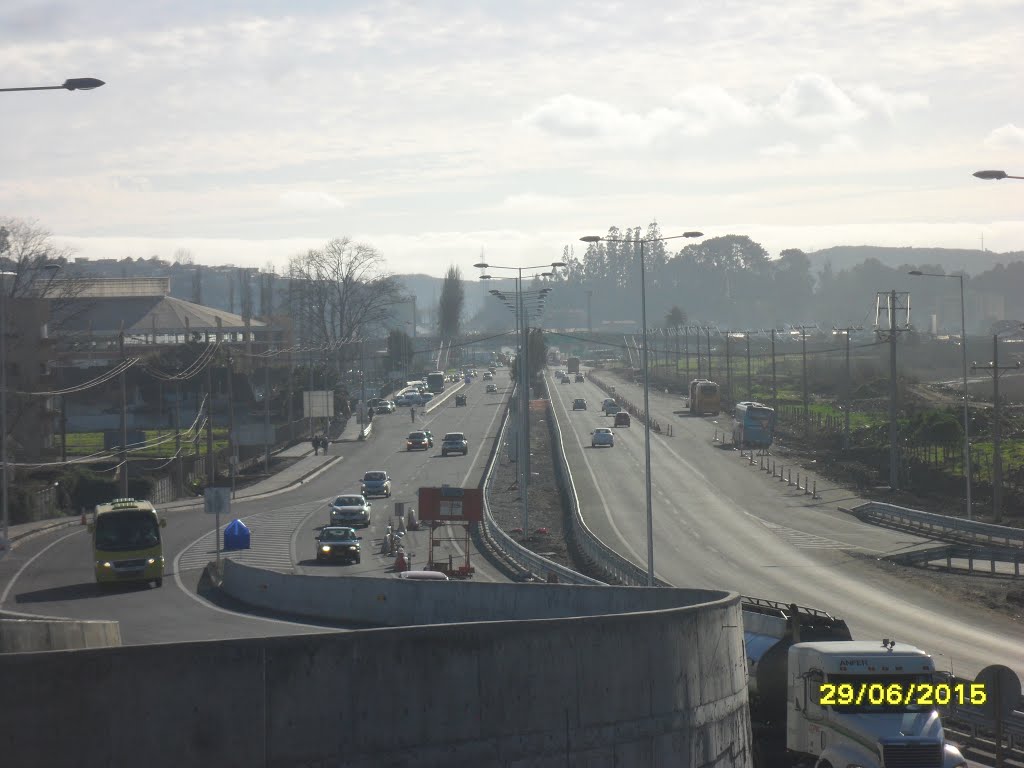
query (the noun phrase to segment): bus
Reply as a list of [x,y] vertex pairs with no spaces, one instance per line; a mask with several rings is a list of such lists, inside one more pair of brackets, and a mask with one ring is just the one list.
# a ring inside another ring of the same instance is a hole
[[692,380],[689,387],[689,412],[694,415],[702,416],[708,413],[719,415],[721,407],[720,389],[718,384],[709,380]]
[[125,582],[153,582],[157,588],[163,584],[164,564],[160,529],[166,525],[166,520],[160,518],[154,506],[148,501],[129,498],[121,498],[96,506],[93,522],[88,526],[92,537],[93,556],[96,582],[101,585]]
[[434,394],[440,394],[445,389],[445,374],[440,371],[435,371],[428,374],[426,380],[427,389]]
[[733,430],[732,434],[733,444],[742,448],[754,448],[765,449],[770,447],[773,441],[775,421],[775,412],[773,408],[756,402],[744,401],[736,404],[734,413]]

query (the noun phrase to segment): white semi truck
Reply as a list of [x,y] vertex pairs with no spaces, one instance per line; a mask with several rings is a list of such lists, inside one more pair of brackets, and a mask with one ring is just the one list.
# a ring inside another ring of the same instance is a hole
[[[915,647],[879,637],[878,641],[854,641],[845,622],[821,611],[761,599],[743,598],[743,612],[755,768],[800,765],[837,768],[957,768],[968,764],[957,748],[946,742],[934,699],[950,695],[949,687],[936,675],[931,655]],[[970,695],[955,690],[951,695]]]

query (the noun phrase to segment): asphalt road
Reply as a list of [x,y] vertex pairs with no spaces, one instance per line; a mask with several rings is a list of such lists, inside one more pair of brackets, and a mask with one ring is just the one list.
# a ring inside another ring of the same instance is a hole
[[[924,648],[933,655],[937,668],[972,677],[987,664],[1004,663],[1024,678],[1024,644],[1018,624],[973,605],[949,601],[945,596],[899,580],[871,562],[876,558],[925,543],[920,537],[864,524],[835,508],[858,503],[851,495],[832,489],[818,502],[740,460],[736,452],[713,441],[714,430],[730,427],[728,416],[697,418],[682,414],[671,416],[674,437],[651,436],[652,486],[656,575],[679,587],[732,589],[744,594],[819,608],[846,619],[856,639],[893,638]],[[597,426],[611,426],[612,418],[602,416],[599,407],[606,394],[592,382],[563,384],[552,381],[549,387],[574,481],[587,523],[608,546],[646,568],[647,550],[643,425],[635,418],[631,427],[615,429],[615,448],[590,448],[590,431]],[[679,398],[653,393],[651,411],[667,414],[683,409]],[[618,393],[642,404],[641,388],[616,385]],[[573,397],[586,397],[589,411],[571,411]]]
[[[497,433],[507,388],[501,384],[499,394],[484,394],[484,384],[478,380],[464,389],[469,405],[455,408],[453,396],[427,415],[418,410],[416,424],[411,424],[408,408],[375,418],[372,437],[364,442],[337,443],[330,450],[344,457],[326,471],[296,489],[267,498],[233,502],[231,517],[241,518],[251,530],[253,549],[229,555],[237,560],[271,568],[321,575],[390,576],[393,558],[380,554],[380,543],[397,500],[415,508],[417,491],[421,485],[477,486],[483,474],[490,445]],[[297,634],[338,629],[291,619],[285,614],[256,616],[209,594],[200,584],[204,566],[215,557],[212,519],[200,509],[170,511],[163,537],[167,565],[163,588],[129,587],[101,593],[94,582],[90,544],[85,528],[66,529],[28,540],[0,564],[0,604],[5,610],[49,616],[119,621],[123,643],[134,644]],[[371,527],[362,530],[363,554],[361,565],[318,565],[314,559],[315,530],[328,522],[328,502],[341,492],[358,491],[363,472],[373,469],[385,469],[393,478],[393,498],[374,500]],[[446,431],[465,431],[470,442],[469,456],[440,457],[440,439]],[[434,450],[406,452],[404,439],[412,427],[430,429],[436,437]],[[406,546],[418,568],[427,562],[427,532],[409,533]],[[470,552],[477,580],[505,581],[504,577],[480,556]],[[464,553],[457,543],[444,545],[457,561]]]

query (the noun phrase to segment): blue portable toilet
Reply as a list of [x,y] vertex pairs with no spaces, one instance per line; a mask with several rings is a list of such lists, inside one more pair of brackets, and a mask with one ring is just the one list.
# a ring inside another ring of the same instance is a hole
[[224,534],[224,551],[246,549],[250,549],[250,532],[247,526],[238,519],[235,519],[225,527]]

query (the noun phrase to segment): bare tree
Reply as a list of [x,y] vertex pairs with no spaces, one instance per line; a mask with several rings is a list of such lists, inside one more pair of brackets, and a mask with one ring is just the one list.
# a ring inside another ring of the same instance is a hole
[[398,300],[399,287],[394,277],[383,271],[383,256],[373,247],[344,238],[333,239],[321,249],[313,249],[291,258],[288,267],[288,275],[295,289],[291,293],[291,314],[307,342],[334,348],[339,348],[363,336],[368,328],[381,323],[390,315],[389,304]]
[[194,264],[194,257],[190,250],[182,248],[178,248],[173,255],[173,260],[175,264],[186,265],[190,265]]

